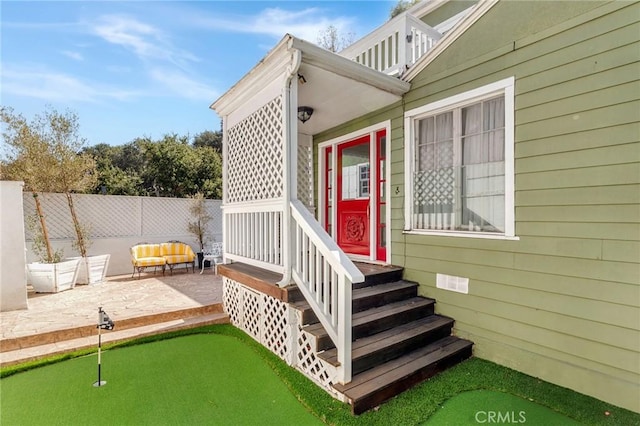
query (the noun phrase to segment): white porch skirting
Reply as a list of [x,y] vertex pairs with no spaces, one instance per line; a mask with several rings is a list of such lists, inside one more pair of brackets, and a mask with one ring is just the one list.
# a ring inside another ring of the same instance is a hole
[[223,277],[223,304],[225,312],[229,315],[231,324],[241,329],[286,362],[300,371],[310,379],[334,397],[346,403],[344,396],[333,388],[330,384],[337,382],[337,369],[316,356],[317,351],[314,337],[303,330],[301,322],[302,313],[287,303],[248,287],[227,277]]

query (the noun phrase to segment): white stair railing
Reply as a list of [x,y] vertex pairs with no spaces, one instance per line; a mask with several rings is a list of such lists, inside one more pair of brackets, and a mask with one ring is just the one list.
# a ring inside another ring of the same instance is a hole
[[339,365],[338,370],[340,383],[347,383],[351,380],[352,316],[352,283],[365,281],[361,272],[337,245],[303,204],[295,199],[291,203],[292,225],[292,250],[293,254],[292,271],[293,278],[337,348]]

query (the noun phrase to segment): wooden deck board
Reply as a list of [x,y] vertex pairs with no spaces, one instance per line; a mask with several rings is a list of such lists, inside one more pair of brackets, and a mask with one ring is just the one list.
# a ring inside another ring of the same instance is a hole
[[233,280],[282,301],[286,302],[290,301],[290,292],[299,291],[295,286],[278,287],[277,283],[282,280],[283,275],[257,267],[243,263],[232,263],[218,266],[218,273],[223,276]]

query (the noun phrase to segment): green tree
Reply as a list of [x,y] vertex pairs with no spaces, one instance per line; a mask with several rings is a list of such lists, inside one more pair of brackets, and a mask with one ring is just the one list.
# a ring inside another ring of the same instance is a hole
[[117,195],[150,195],[170,197],[188,197],[200,192],[207,198],[220,198],[222,194],[222,164],[220,152],[221,146],[221,132],[204,132],[197,136],[193,145],[188,144],[189,137],[174,134],[166,135],[160,140],[156,141],[146,138],[139,138],[122,146],[112,146],[100,144],[84,149],[85,153],[92,155],[96,162],[98,179],[93,192]]
[[99,144],[92,147],[85,148],[84,152],[95,158],[98,178],[94,192],[112,195],[147,195],[143,188],[141,175],[144,168],[145,162],[144,155],[141,148],[143,140],[136,140],[132,142],[121,146],[113,146],[106,144]]
[[38,198],[38,192],[60,192],[66,195],[76,235],[75,246],[80,252],[85,257],[88,245],[86,228],[79,221],[74,206],[72,193],[85,191],[95,185],[96,175],[95,163],[91,156],[80,152],[86,141],[79,135],[79,121],[76,114],[66,110],[64,114],[48,107],[43,114],[37,114],[30,124],[22,115],[14,113],[13,108],[1,107],[0,116],[4,125],[3,138],[8,148],[3,172],[4,178],[25,181],[25,189],[32,192],[36,202],[36,211],[45,250],[42,256],[44,261],[51,262],[57,260],[50,243],[44,214]]
[[197,192],[195,181],[198,160],[186,137],[181,137],[173,135],[165,135],[163,139],[157,142],[149,142],[144,144],[144,152],[146,163],[142,177],[145,188],[150,194],[157,196],[182,198]]
[[210,147],[214,149],[219,153],[223,152],[222,151],[222,131],[203,131],[195,136],[193,143],[194,148],[198,148],[206,146]]
[[194,149],[198,162],[196,170],[196,189],[203,194],[205,198],[218,199],[222,199],[222,161],[219,152],[213,148],[207,146]]

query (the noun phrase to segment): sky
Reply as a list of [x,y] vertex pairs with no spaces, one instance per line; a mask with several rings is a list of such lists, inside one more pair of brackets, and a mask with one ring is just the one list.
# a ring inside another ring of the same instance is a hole
[[50,106],[60,112],[70,110],[78,116],[81,134],[90,146],[102,143],[121,145],[140,137],[149,137],[156,140],[167,134],[194,136],[206,130],[220,130],[220,119],[209,106],[255,66],[287,33],[314,43],[322,31],[333,24],[341,34],[354,33],[355,41],[384,23],[396,1],[290,1],[282,2],[260,1],[133,1],[127,2],[107,1],[4,1],[0,2],[0,104],[12,108],[29,120]]

